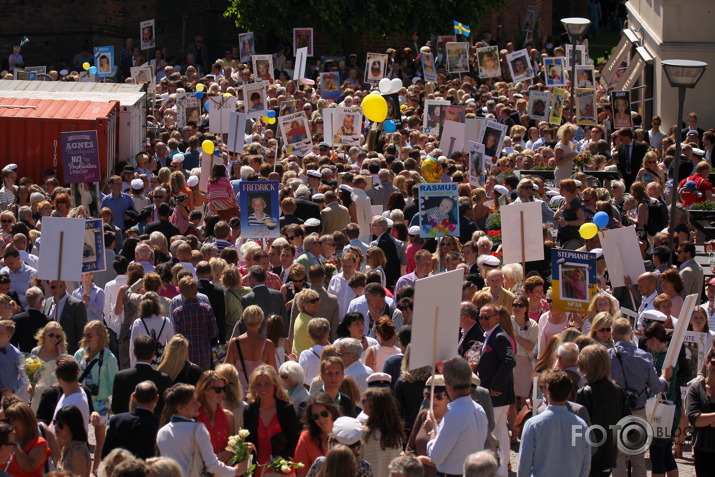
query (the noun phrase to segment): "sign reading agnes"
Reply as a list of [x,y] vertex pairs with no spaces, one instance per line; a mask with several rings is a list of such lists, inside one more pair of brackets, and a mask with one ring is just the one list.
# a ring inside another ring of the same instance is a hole
[[101,181],[99,159],[99,149],[97,131],[80,131],[78,132],[66,132],[60,133],[61,137],[64,177],[64,183],[98,182]]

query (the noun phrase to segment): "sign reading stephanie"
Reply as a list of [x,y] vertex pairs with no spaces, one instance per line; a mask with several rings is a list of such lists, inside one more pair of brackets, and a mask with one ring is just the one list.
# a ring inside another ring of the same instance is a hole
[[99,144],[96,130],[91,131],[61,132],[61,137],[64,171],[64,183],[70,183],[95,182],[100,182]]

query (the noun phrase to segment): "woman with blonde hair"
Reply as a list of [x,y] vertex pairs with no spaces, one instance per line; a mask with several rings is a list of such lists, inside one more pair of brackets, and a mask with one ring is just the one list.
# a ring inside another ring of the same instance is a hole
[[592,338],[598,343],[608,348],[614,348],[615,345],[612,336],[613,317],[607,312],[600,312],[593,318],[593,325],[590,330],[589,335]]
[[263,364],[271,365],[275,370],[276,366],[274,345],[269,339],[265,338],[259,333],[264,317],[263,311],[258,305],[252,305],[244,309],[242,320],[246,327],[246,332],[237,337],[231,339],[228,344],[226,356],[224,362],[234,365],[238,370],[241,387],[247,390],[252,372]]
[[592,325],[592,321],[599,312],[608,312],[614,321],[616,319],[620,316],[620,312],[618,309],[616,300],[609,294],[604,292],[599,292],[592,298],[582,323],[581,330],[584,335],[589,335]]
[[233,412],[223,409],[222,405],[226,390],[227,383],[216,371],[208,370],[202,374],[196,386],[197,399],[200,403],[197,420],[205,425],[209,433],[213,450],[221,462],[226,463],[234,454],[226,450],[228,439],[232,434],[235,427]]
[[56,364],[56,359],[61,355],[66,353],[66,337],[60,322],[50,321],[44,327],[39,329],[35,335],[35,337],[39,345],[31,350],[31,355],[38,358],[42,363],[44,367],[37,382],[33,387],[31,405],[33,412],[37,412],[42,392],[56,382],[55,372]]
[[682,296],[684,287],[683,281],[678,271],[674,269],[670,269],[661,273],[659,277],[660,283],[664,293],[672,300],[671,316],[678,317],[684,301]]
[[155,477],[184,477],[181,468],[175,460],[165,457],[153,457],[146,460],[147,465]]
[[658,164],[658,153],[654,150],[650,150],[645,155],[642,162],[642,167],[638,172],[636,179],[637,182],[641,182],[647,184],[654,182],[664,186],[665,180],[665,174]]
[[386,285],[386,276],[384,271],[387,261],[384,251],[378,247],[370,247],[366,252],[366,263],[370,270],[371,271],[375,271],[379,273],[381,278],[380,284],[384,288]]
[[[255,461],[259,466],[267,463],[271,457],[279,457],[292,458],[298,441],[300,430],[299,420],[284,388],[275,367],[265,364],[257,367],[251,375],[248,399],[249,403],[244,413],[244,421],[245,427],[250,433],[247,440],[255,446],[256,454]],[[260,467],[255,476],[261,477]]]
[[181,171],[175,171],[171,172],[169,180],[170,184],[170,195],[173,199],[183,194],[191,196],[192,192],[188,187],[186,183],[186,179],[184,175]]
[[564,124],[558,129],[557,136],[559,140],[556,145],[554,152],[554,158],[556,167],[554,173],[554,180],[555,184],[560,184],[562,180],[569,178],[573,172],[573,160],[577,153],[573,146],[572,142],[576,128],[573,124]]
[[223,398],[223,408],[232,412],[234,417],[234,429],[233,433],[237,434],[240,429],[243,428],[243,414],[246,404],[244,401],[244,394],[240,384],[238,371],[233,365],[226,363],[222,363],[215,368],[215,372],[226,382],[226,387]]
[[550,337],[541,351],[534,367],[532,376],[538,375],[547,369],[552,369],[556,361],[558,347],[563,342],[560,335],[558,334]]
[[308,324],[313,318],[317,317],[318,310],[320,306],[320,296],[316,290],[306,288],[296,295],[295,299],[296,307],[299,312],[289,333],[289,341],[292,342],[292,353],[298,356],[305,350],[310,348],[313,344],[308,332]]
[[109,400],[113,393],[114,378],[118,370],[117,359],[109,349],[109,334],[106,326],[101,321],[91,321],[85,325],[83,337],[80,343],[80,349],[73,355],[80,367],[80,375],[77,380],[91,390],[94,411],[91,415],[97,419],[94,429],[96,441],[94,453],[94,461],[93,472],[96,472],[101,461],[102,449],[104,443],[110,408]]
[[445,263],[445,258],[448,252],[455,252],[461,255],[461,245],[458,239],[452,236],[446,236],[439,239],[439,244],[433,256],[433,272],[439,273],[448,269]]
[[171,379],[173,384],[182,383],[193,385],[197,383],[202,373],[201,368],[188,360],[188,351],[189,341],[181,334],[176,334],[170,339],[165,348],[162,361],[156,369],[167,374]]

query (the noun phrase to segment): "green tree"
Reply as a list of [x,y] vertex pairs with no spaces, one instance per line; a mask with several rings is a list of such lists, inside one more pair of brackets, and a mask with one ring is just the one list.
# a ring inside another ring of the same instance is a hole
[[388,2],[369,0],[358,3],[329,0],[305,0],[299,3],[284,1],[268,0],[264,2],[241,0],[229,0],[224,16],[234,19],[237,27],[258,33],[269,32],[285,42],[292,41],[292,29],[296,27],[313,27],[318,31],[330,34],[334,42],[339,43],[341,48],[348,48],[364,34],[374,38],[385,38],[397,33],[419,32],[423,39],[434,34],[452,34],[454,19],[470,26],[475,34],[481,17],[491,9],[500,7],[505,4],[505,0],[471,0],[467,2],[460,0],[403,0],[392,5]]

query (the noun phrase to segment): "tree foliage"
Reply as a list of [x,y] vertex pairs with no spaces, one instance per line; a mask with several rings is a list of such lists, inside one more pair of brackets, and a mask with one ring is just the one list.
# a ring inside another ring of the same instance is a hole
[[350,2],[331,0],[304,0],[300,2],[268,0],[261,2],[242,0],[228,0],[228,6],[224,16],[234,19],[237,27],[260,34],[268,33],[287,43],[292,39],[292,29],[298,27],[313,27],[316,31],[330,34],[333,40],[342,44],[366,35],[373,38],[388,37],[395,34],[417,31],[423,39],[432,35],[452,34],[454,20],[470,25],[475,35],[481,17],[491,9],[503,6],[507,0],[404,0],[394,4],[385,1],[367,0],[360,2]]

